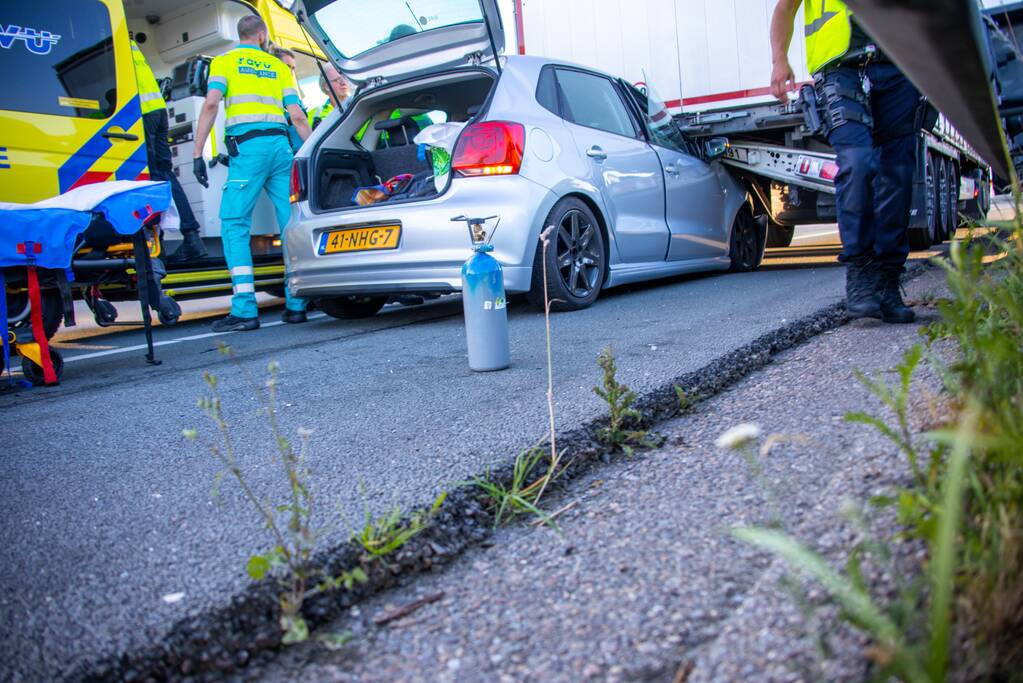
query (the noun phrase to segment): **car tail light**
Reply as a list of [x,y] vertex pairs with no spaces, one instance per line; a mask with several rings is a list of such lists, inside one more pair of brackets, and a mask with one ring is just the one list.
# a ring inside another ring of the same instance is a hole
[[460,175],[469,177],[519,174],[523,156],[525,132],[522,124],[499,121],[488,121],[469,125],[461,134],[455,147],[451,167]]
[[306,198],[307,193],[306,189],[307,163],[305,159],[295,159],[292,164],[290,182],[290,203],[296,203],[302,201]]

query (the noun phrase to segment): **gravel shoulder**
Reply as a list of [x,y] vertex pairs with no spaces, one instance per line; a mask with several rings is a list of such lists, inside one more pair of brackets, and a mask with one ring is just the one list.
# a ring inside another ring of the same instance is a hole
[[[546,501],[549,511],[569,506],[557,519],[564,535],[523,523],[506,529],[438,572],[417,577],[350,610],[326,631],[351,631],[356,637],[340,651],[330,651],[315,643],[294,647],[269,664],[244,674],[245,680],[392,681],[736,681],[863,680],[868,672],[863,639],[838,622],[833,609],[816,609],[808,618],[778,584],[788,569],[762,553],[730,539],[729,528],[769,522],[773,495],[787,530],[837,563],[855,534],[839,511],[847,499],[861,501],[904,480],[907,468],[893,446],[868,428],[843,421],[845,413],[866,408],[880,415],[880,407],[857,382],[854,370],[889,374],[918,336],[919,325],[895,326],[859,320],[776,356],[773,362],[687,414],[657,427],[668,439],[663,447],[596,469]],[[716,449],[713,441],[727,428],[752,421],[768,432],[799,438],[779,444],[762,462],[763,476],[758,480],[741,454]],[[930,299],[944,289],[940,271],[928,271],[907,285],[910,299]],[[383,626],[373,620],[397,606],[439,593],[444,597]],[[941,384],[925,369],[917,378],[920,418]],[[819,655],[811,634],[827,633],[828,657]],[[932,307],[917,306],[923,325],[937,317]],[[878,591],[890,590],[892,576],[877,575]],[[878,519],[880,533],[893,531],[892,519]],[[811,588],[810,601],[824,602]],[[915,548],[901,550],[911,559]]]

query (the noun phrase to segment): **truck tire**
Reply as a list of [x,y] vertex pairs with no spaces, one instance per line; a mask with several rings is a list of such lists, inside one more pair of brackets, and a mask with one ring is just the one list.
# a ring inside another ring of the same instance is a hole
[[783,225],[770,221],[768,225],[768,229],[766,246],[769,248],[781,248],[790,246],[793,240],[795,227]]
[[386,304],[388,296],[364,296],[352,295],[341,297],[316,299],[317,308],[333,318],[345,320],[372,317]]
[[959,224],[959,214],[958,205],[960,186],[960,177],[955,163],[949,158],[946,162],[948,179],[948,183],[946,203],[945,240],[953,239]]
[[978,171],[980,186],[980,191],[978,201],[978,208],[981,220],[985,220],[990,209],[991,203],[991,192],[990,181],[986,173],[982,171]]
[[909,229],[908,234],[910,249],[914,251],[928,250],[935,242],[939,228],[940,206],[938,199],[938,181],[934,154],[928,154],[926,159],[925,192],[926,220],[925,227],[913,228]]
[[947,200],[949,188],[949,172],[947,160],[942,156],[934,155],[932,158],[934,162],[937,181],[937,205],[936,226],[933,234],[934,244],[942,244],[947,238],[948,231],[947,226],[950,219],[950,214]]

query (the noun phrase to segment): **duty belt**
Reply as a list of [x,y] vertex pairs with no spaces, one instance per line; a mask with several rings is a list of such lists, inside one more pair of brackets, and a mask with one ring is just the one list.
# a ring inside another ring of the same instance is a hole
[[288,137],[287,131],[279,128],[271,128],[269,129],[262,129],[252,130],[237,136],[225,136],[225,142],[228,150],[229,156],[233,157],[239,155],[238,145],[250,140],[261,137],[279,136]]

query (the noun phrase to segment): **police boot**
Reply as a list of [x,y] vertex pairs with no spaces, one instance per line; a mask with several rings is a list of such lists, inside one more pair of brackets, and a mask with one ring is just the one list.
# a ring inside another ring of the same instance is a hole
[[882,312],[876,284],[877,276],[875,265],[869,260],[857,262],[848,262],[846,268],[847,312],[850,318],[882,318]]
[[173,254],[169,255],[166,260],[171,264],[178,264],[201,259],[207,257],[207,251],[197,231],[190,231],[188,232],[183,232],[183,241]]
[[903,270],[902,266],[884,265],[879,267],[877,292],[880,298],[880,305],[883,321],[887,323],[905,324],[914,322],[916,318],[914,311],[904,303],[901,292],[901,277]]

